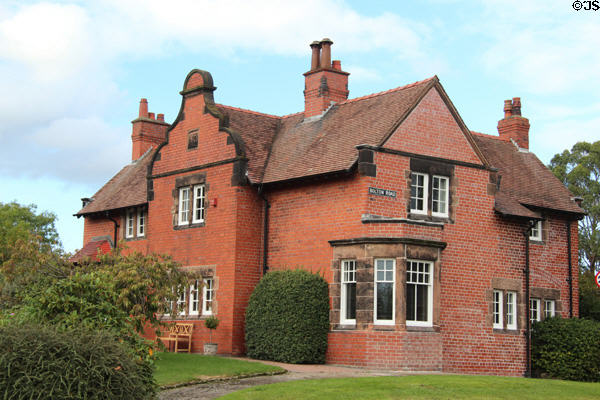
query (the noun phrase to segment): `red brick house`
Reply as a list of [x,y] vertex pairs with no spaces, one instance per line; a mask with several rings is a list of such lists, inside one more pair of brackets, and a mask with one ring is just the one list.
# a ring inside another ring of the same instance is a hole
[[577,245],[577,221],[584,214],[573,197],[528,148],[529,121],[521,115],[520,98],[504,102],[504,118],[498,122],[499,137],[469,131],[436,77],[361,98],[348,99],[348,75],[337,61],[331,61],[331,40],[312,43],[311,69],[305,73],[305,110],[280,117],[214,103],[212,77],[207,71],[192,70],[184,80],[180,113],[172,124],[165,123],[163,115],[150,113],[145,98],[140,103],[139,117],[133,121],[132,161],[105,185],[75,215],[85,217],[84,245],[94,241],[126,242],[131,251],[169,253],[189,271],[201,272],[205,286],[193,282],[180,300],[184,312],[179,319],[197,322],[192,350],[200,352],[209,335],[201,322],[206,315],[216,314],[222,322],[214,336],[222,354],[244,353],[244,311],[253,288],[266,271],[289,268],[303,268],[322,273],[330,284],[331,322],[327,359],[330,363],[401,369],[513,375],[522,375],[527,371],[528,319],[537,320],[553,315],[578,316]]

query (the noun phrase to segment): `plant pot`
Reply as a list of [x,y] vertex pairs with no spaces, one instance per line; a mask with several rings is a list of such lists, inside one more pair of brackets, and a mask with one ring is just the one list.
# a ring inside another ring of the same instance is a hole
[[217,351],[218,344],[214,343],[205,343],[204,346],[204,354],[207,355],[214,355],[218,352]]

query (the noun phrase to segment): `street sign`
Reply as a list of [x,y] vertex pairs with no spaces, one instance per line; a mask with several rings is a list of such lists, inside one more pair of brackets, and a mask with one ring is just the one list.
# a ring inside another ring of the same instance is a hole
[[595,276],[595,281],[598,287],[600,287],[600,270]]

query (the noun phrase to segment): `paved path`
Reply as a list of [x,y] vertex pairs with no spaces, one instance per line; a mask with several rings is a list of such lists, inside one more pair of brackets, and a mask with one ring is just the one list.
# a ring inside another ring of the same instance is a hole
[[[265,361],[264,363],[279,366],[287,370],[285,374],[269,376],[261,376],[257,377],[216,382],[189,386],[164,391],[159,395],[160,400],[181,400],[214,399],[229,393],[254,386],[295,380],[308,379],[316,379],[346,377],[382,376],[397,375],[405,375],[397,371],[373,370],[327,365],[299,365]],[[249,359],[239,358],[243,360],[254,361]]]

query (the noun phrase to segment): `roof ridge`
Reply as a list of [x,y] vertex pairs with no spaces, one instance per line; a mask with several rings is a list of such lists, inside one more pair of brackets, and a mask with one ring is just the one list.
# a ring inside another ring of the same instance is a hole
[[394,92],[420,85],[435,79],[436,76],[432,76],[432,77],[405,85],[398,87],[379,92],[374,93],[352,99],[348,99],[336,105],[340,105],[357,101],[368,99],[382,95],[388,94]]
[[259,115],[278,119],[283,118],[280,116],[259,112],[257,111],[246,109],[241,108],[217,103],[216,106],[218,106],[234,110],[251,114]]
[[471,130],[470,129],[470,133],[476,136],[484,137],[486,138],[493,139],[505,142],[509,142],[510,140],[511,139],[506,139],[501,137],[497,135],[488,134]]

